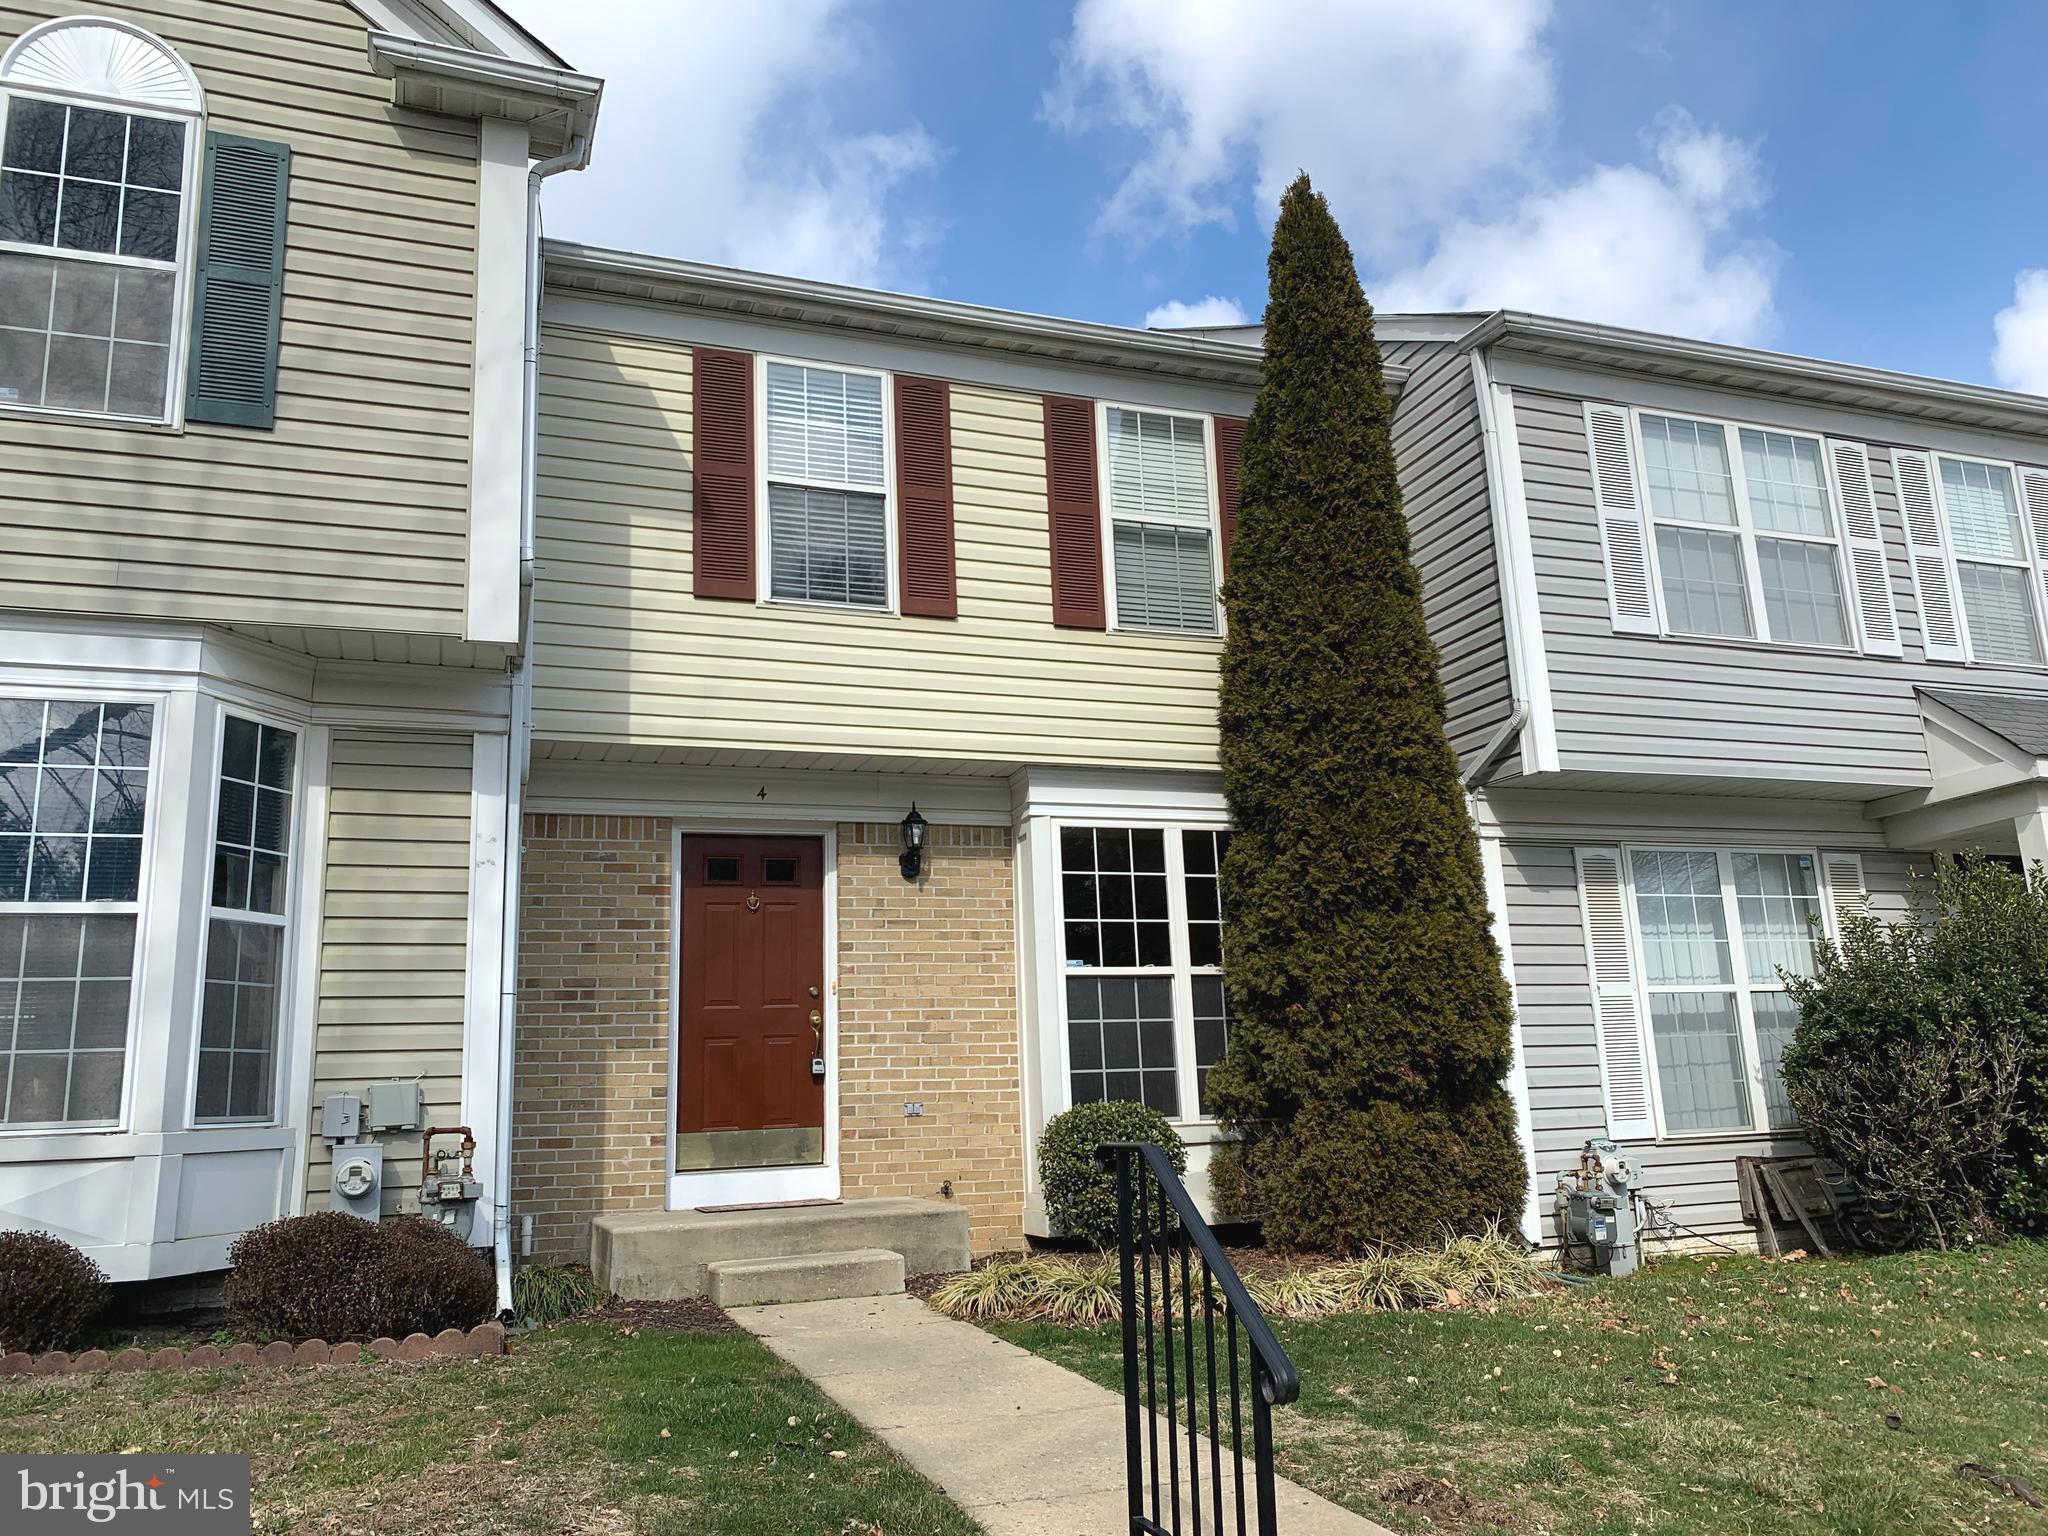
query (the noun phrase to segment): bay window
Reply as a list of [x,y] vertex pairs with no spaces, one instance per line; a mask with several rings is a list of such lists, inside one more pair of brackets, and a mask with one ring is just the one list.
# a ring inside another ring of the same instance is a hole
[[1205,1118],[1207,1074],[1222,1058],[1231,1020],[1223,983],[1218,874],[1229,833],[1211,828],[1068,826],[1059,832],[1059,939],[1064,970],[1062,1003],[1070,1104],[1107,1100],[1141,1102],[1172,1119]]
[[1206,634],[1218,632],[1216,515],[1205,418],[1107,405],[1102,408],[1106,444],[1108,517],[1114,622],[1116,628]]
[[148,704],[15,698],[0,700],[0,1129],[110,1127],[121,1120],[134,987],[145,831],[152,771],[153,711]]
[[1840,648],[1851,644],[1841,565],[1840,535],[1818,439],[1797,434],[1643,412],[1637,416],[1664,624],[1668,633]]
[[291,731],[229,714],[224,717],[220,759],[194,1117],[200,1123],[267,1121],[274,1116],[297,758],[297,736]]
[[1797,1129],[1777,1068],[1797,1021],[1796,1009],[1785,994],[1783,977],[1813,975],[1821,929],[1822,897],[1816,855],[1808,852],[1630,849],[1628,867],[1640,944],[1640,982],[1646,992],[1657,1100],[1665,1135]]

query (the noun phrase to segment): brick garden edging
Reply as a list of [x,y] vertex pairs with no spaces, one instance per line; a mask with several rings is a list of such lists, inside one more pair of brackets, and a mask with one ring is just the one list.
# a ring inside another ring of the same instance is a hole
[[209,1344],[187,1349],[168,1347],[152,1351],[133,1346],[111,1355],[103,1350],[88,1350],[75,1357],[61,1350],[37,1356],[16,1352],[0,1356],[0,1377],[28,1375],[52,1376],[105,1371],[179,1370],[230,1367],[343,1365],[390,1360],[414,1362],[435,1358],[479,1358],[506,1354],[506,1331],[500,1322],[488,1322],[467,1331],[451,1328],[433,1336],[417,1332],[402,1340],[382,1336],[367,1345],[310,1340],[296,1345],[280,1340],[261,1347],[244,1342],[225,1349]]

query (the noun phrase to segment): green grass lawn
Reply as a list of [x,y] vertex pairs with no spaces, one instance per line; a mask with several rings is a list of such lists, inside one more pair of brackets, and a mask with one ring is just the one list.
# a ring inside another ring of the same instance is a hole
[[[1977,1253],[1770,1264],[1751,1258],[1669,1259],[1640,1274],[1494,1310],[1352,1315],[1276,1326],[1304,1381],[1300,1404],[1275,1413],[1282,1473],[1367,1515],[1404,1530],[1482,1533],[1879,1533],[2048,1531],[2048,1515],[1955,1468],[1967,1460],[2026,1480],[2048,1500],[2048,1245],[2022,1244]],[[1001,1335],[1114,1387],[1121,1380],[1118,1331],[996,1324]]]
[[690,1536],[872,1536],[966,1536],[978,1529],[943,1496],[745,1333],[626,1332],[607,1325],[570,1325],[518,1341],[510,1358],[415,1365],[381,1364],[308,1370],[185,1372],[0,1381],[0,1453],[157,1451],[252,1453],[258,1529],[415,1536],[457,1532],[580,1532]]

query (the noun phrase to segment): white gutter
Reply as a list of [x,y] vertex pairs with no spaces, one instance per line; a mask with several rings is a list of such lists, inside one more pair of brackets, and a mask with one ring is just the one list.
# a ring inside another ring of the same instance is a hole
[[512,1309],[511,1186],[523,834],[523,785],[530,771],[532,736],[532,618],[536,533],[539,355],[542,290],[540,201],[543,181],[563,171],[582,169],[588,162],[592,140],[585,131],[560,155],[535,163],[529,171],[523,366],[525,387],[520,529],[520,584],[522,652],[514,678],[506,792],[501,943],[502,948],[497,1099],[499,1136],[494,1203],[494,1250],[499,1310]]

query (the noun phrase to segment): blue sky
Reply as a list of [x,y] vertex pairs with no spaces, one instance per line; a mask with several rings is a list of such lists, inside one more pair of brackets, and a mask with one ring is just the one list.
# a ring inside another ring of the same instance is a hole
[[1260,310],[1273,196],[1299,166],[1328,193],[1381,307],[1526,308],[2048,392],[2048,271],[2048,209],[2041,197],[2038,59],[2048,53],[2048,6],[1641,0],[1070,0],[1062,4],[860,0],[510,0],[510,9],[573,62],[608,79],[595,166],[549,188],[551,235],[1115,323]]

